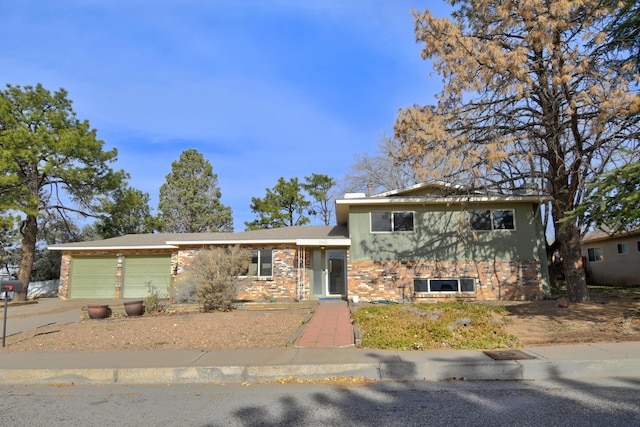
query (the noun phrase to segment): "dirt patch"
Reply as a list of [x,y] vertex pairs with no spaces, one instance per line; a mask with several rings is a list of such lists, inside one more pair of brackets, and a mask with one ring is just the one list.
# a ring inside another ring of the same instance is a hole
[[[240,310],[224,313],[205,313],[113,318],[102,320],[84,320],[60,326],[45,327],[6,337],[7,345],[3,351],[66,351],[73,350],[96,351],[172,349],[199,349],[204,350],[258,348],[284,348],[312,311],[310,307],[298,308],[291,306],[284,310],[268,311],[250,311]],[[506,332],[517,337],[523,346],[599,342],[640,341],[640,287],[623,292],[610,294],[593,292],[591,302],[578,304],[565,304],[560,300],[501,303],[507,305],[510,313],[503,327]]]
[[548,345],[574,343],[640,341],[640,289],[635,289],[620,295],[592,295],[590,302],[577,304],[568,304],[565,299],[513,303],[507,306],[511,314],[507,318],[507,322],[504,327],[505,331],[517,337],[523,345]]
[[95,351],[174,349],[198,349],[205,350],[285,347],[288,341],[308,317],[311,309],[303,308],[272,311],[242,311],[190,314],[146,316],[134,318],[121,317],[98,320],[85,320],[63,325],[41,328],[7,337],[5,351],[67,351],[72,350]]

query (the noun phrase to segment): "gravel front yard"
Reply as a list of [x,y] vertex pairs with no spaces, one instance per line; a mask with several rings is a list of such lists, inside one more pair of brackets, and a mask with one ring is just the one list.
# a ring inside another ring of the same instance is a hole
[[222,349],[265,348],[285,347],[288,341],[308,317],[311,311],[309,307],[292,309],[265,311],[250,311],[238,310],[224,313],[220,312],[191,314],[146,316],[131,318],[123,317],[100,320],[84,320],[69,324],[41,328],[7,337],[5,351],[63,351],[74,350],[97,351],[172,349],[200,349],[205,350]]

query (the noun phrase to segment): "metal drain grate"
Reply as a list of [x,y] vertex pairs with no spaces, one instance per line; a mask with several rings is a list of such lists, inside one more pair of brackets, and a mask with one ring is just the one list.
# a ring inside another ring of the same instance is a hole
[[535,357],[523,352],[519,350],[504,350],[500,351],[484,351],[484,353],[490,357],[495,360],[518,360],[535,359]]

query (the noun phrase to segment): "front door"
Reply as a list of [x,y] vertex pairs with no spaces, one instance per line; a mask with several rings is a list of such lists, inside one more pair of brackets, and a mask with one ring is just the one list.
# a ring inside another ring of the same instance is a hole
[[312,258],[311,262],[312,272],[311,297],[315,299],[326,297],[341,297],[346,296],[347,289],[346,282],[346,254],[344,250],[331,250],[317,249],[312,251]]
[[345,255],[344,251],[335,250],[333,251],[327,251],[327,258],[328,292],[329,296],[341,296],[346,294],[346,290],[345,281],[346,283]]

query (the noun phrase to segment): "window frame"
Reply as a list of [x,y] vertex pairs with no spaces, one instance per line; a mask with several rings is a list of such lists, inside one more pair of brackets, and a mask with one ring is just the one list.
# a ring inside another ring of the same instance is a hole
[[[246,275],[241,277],[268,278],[273,277],[273,249],[250,249],[251,257],[251,261]],[[263,267],[267,264],[262,261],[263,253],[269,252],[270,253],[269,257],[270,259],[268,263],[268,270],[269,274],[263,274],[265,267]],[[258,274],[250,274],[252,265],[253,266],[255,265],[256,273]],[[257,257],[257,261],[255,264],[253,261],[255,255]]]
[[[602,262],[603,260],[603,252],[602,247],[594,247],[590,248],[587,248],[587,257],[589,262]],[[598,253],[595,252],[597,251]]]
[[[370,222],[369,221],[371,235],[372,234],[408,233],[415,233],[415,221],[416,211],[401,211],[397,210],[395,211],[373,211],[369,212]],[[374,229],[374,215],[379,215],[383,218],[378,218],[375,223],[380,225],[385,216],[388,216],[388,228],[376,230]],[[411,230],[398,229],[406,222],[406,218],[401,221],[396,217],[399,215],[404,215],[408,218],[410,218],[411,224]]]
[[[444,293],[449,294],[453,293],[458,294],[475,294],[477,286],[475,278],[467,277],[445,278],[437,278],[415,277],[413,280],[413,294],[437,294]],[[423,281],[426,285],[426,290],[417,290],[416,281]],[[451,286],[452,282],[456,282],[456,289],[442,289],[446,286]],[[472,290],[466,289],[471,285]]]
[[629,251],[628,244],[623,242],[624,243],[619,243],[616,245],[617,251],[617,253],[620,255],[624,255],[629,253]]
[[[516,229],[515,209],[474,209],[469,211],[469,225],[473,231],[482,231],[486,232],[493,231],[515,231]],[[500,227],[496,227],[496,219],[495,212],[510,212],[512,228]],[[476,228],[474,225],[474,216],[479,215],[482,213],[484,218],[488,212],[488,218],[482,220],[482,223],[485,223],[489,225],[489,228]]]

